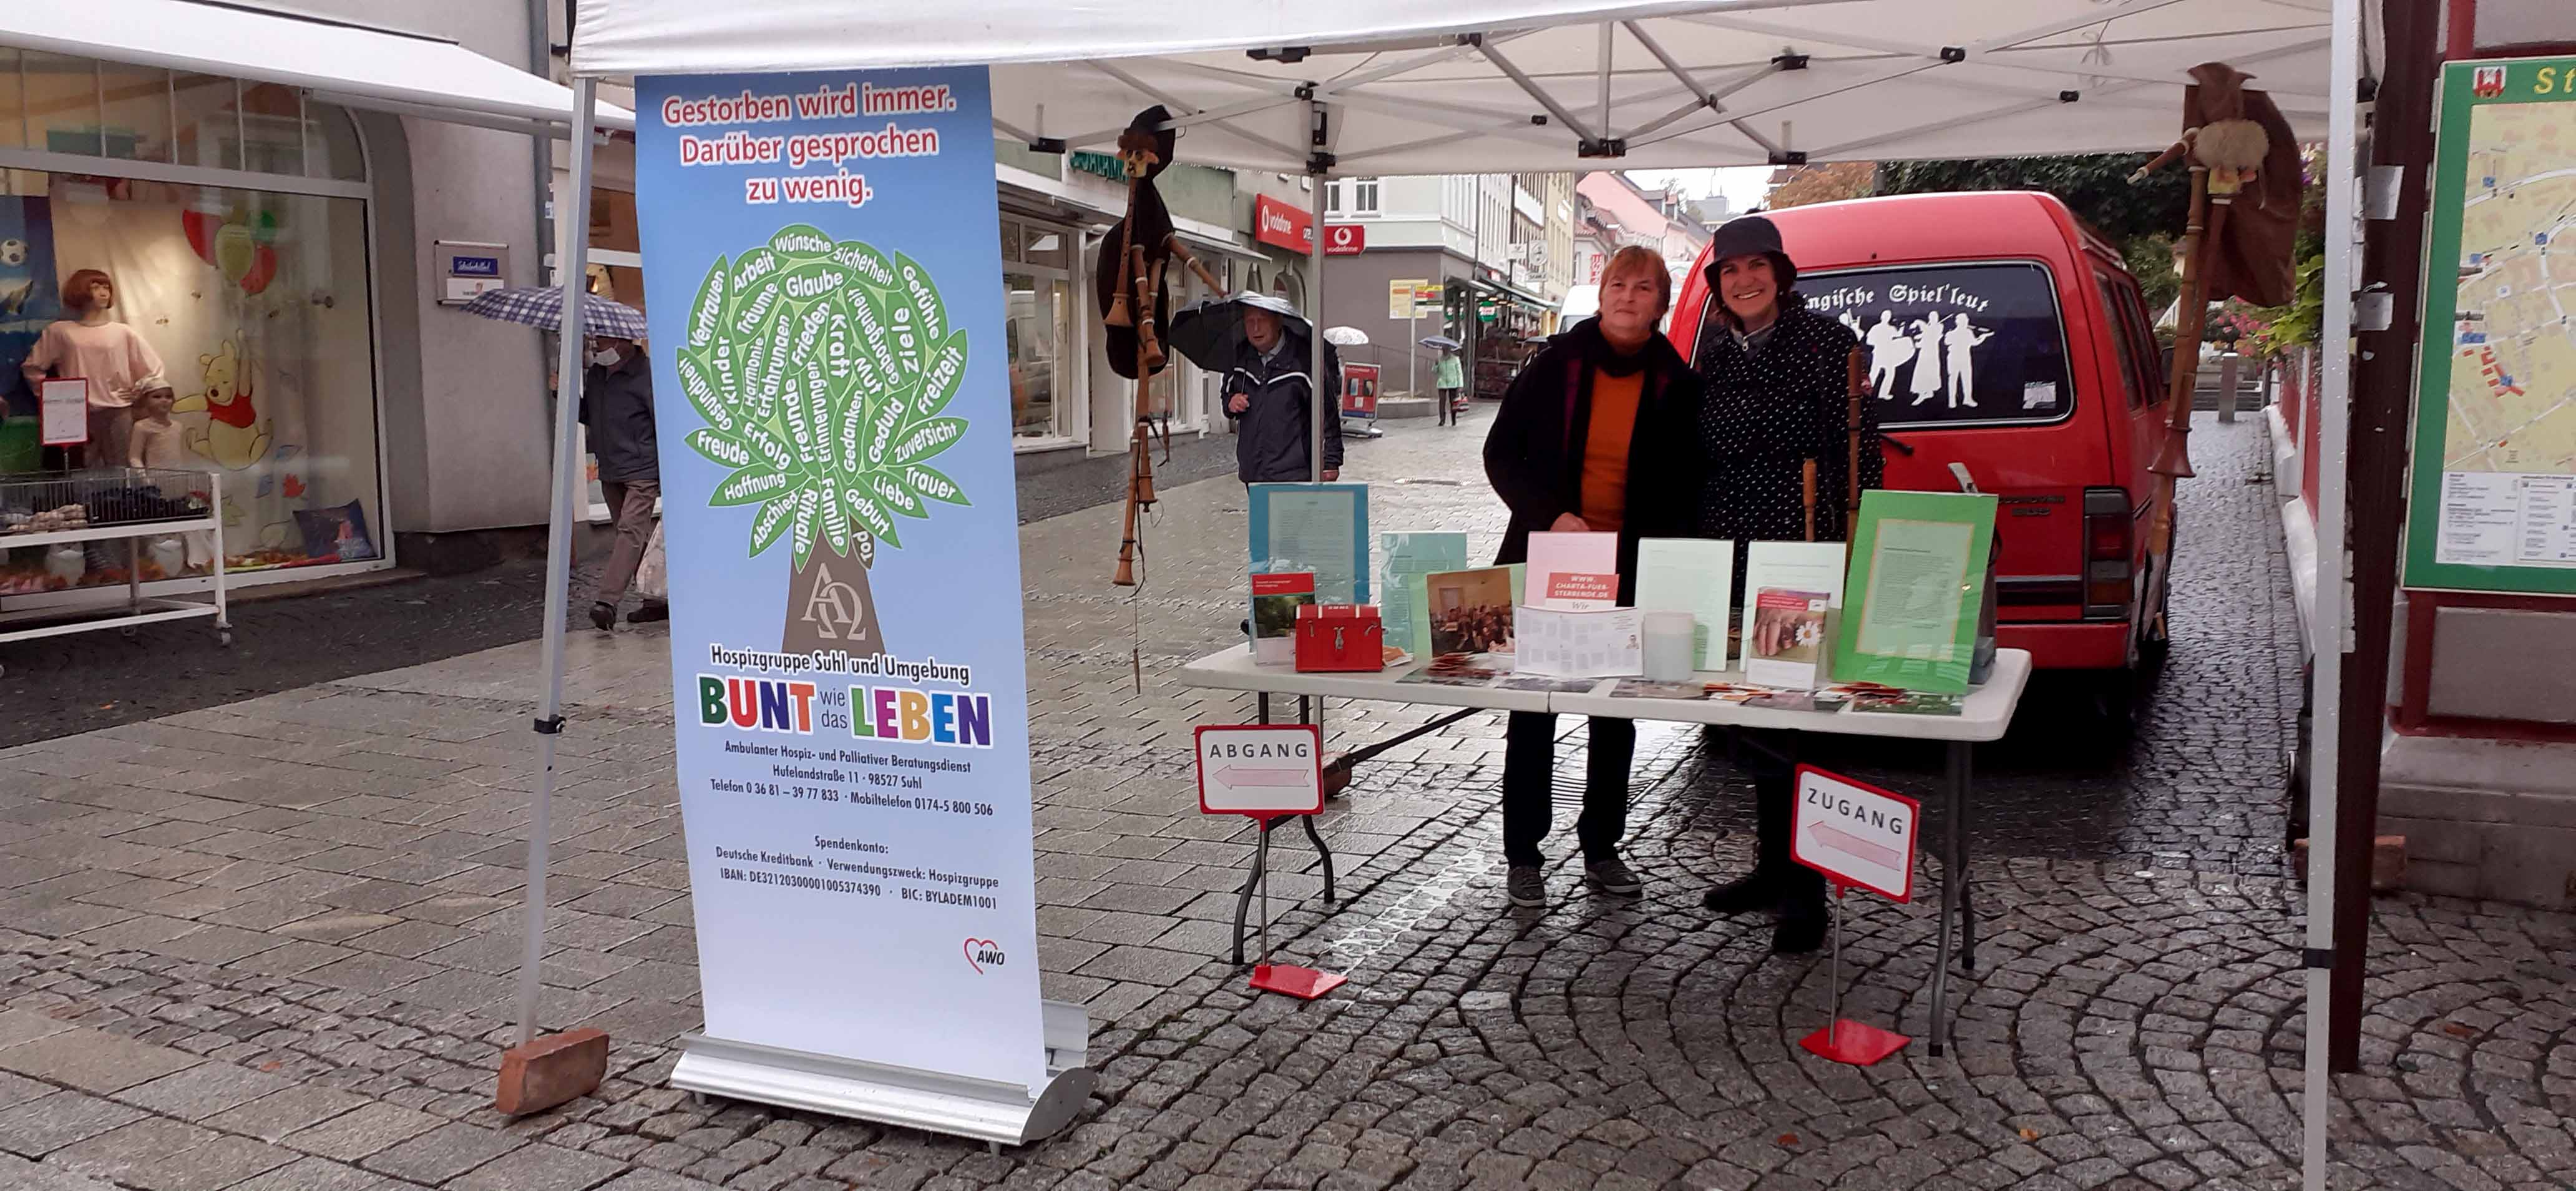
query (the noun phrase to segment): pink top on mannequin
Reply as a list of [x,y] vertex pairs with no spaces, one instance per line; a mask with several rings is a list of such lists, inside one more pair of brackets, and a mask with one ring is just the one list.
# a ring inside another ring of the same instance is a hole
[[63,376],[87,379],[87,403],[95,408],[127,408],[143,388],[162,379],[164,363],[148,342],[129,326],[108,319],[114,303],[113,283],[96,270],[80,270],[75,273],[65,295],[66,308],[78,311],[77,318],[55,321],[46,327],[24,361],[23,370],[31,382],[43,379],[50,371]]

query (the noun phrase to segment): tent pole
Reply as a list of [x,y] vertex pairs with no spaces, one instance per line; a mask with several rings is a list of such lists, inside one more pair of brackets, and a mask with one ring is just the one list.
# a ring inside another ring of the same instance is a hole
[[542,771],[530,818],[524,912],[525,947],[518,991],[517,1045],[525,1046],[535,1037],[546,907],[545,884],[551,826],[550,805],[557,778],[558,743],[563,724],[564,638],[569,605],[572,519],[580,472],[575,433],[584,375],[582,309],[586,288],[586,245],[596,99],[596,80],[583,76],[574,80],[574,114],[571,127],[572,192],[557,213],[563,299],[554,418],[554,451],[541,656],[546,685],[535,720]]
[[2351,312],[2355,287],[2353,243],[2361,58],[2362,0],[2332,0],[2327,168],[2320,183],[2326,190],[2322,327],[2320,333],[2323,373],[2312,415],[2318,418],[2319,480],[2317,498],[2319,572],[2311,644],[2314,657],[2310,681],[2313,717],[2310,751],[2306,947],[2306,1021],[2303,1112],[2302,1180],[2305,1191],[2325,1191],[2328,1175],[2327,1131],[2330,1114],[2329,1033],[2326,1023],[2332,965],[2317,958],[2332,955],[2336,901],[2336,835],[2343,656],[2346,616],[2344,573],[2347,509],[2345,482],[2351,367]]
[[[1330,416],[1339,417],[1339,377],[1325,377],[1326,343],[1323,335],[1324,253],[1327,177],[1320,160],[1326,146],[1317,144],[1307,172],[1312,181],[1310,233],[1308,251],[1309,274],[1310,372],[1312,379],[1310,407],[1310,481],[1324,481],[1323,444],[1327,401],[1334,407]],[[1327,114],[1319,101],[1307,99],[1308,127],[1321,135]]]

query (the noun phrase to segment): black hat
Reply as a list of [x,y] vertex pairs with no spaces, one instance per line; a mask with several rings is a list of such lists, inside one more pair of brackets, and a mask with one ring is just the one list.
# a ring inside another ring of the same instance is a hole
[[1797,270],[1786,254],[1776,225],[1765,216],[1744,214],[1717,227],[1713,233],[1706,278],[1713,290],[1717,285],[1719,264],[1733,257],[1760,254],[1770,258],[1779,285],[1784,291],[1794,284]]

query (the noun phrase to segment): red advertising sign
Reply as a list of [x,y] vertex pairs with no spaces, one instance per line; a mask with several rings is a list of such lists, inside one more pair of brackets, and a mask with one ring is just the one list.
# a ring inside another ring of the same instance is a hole
[[1342,369],[1343,373],[1342,411],[1346,416],[1358,418],[1376,418],[1379,393],[1380,367],[1374,364],[1345,364]]
[[1311,251],[1312,219],[1307,212],[1287,203],[1265,196],[1256,196],[1254,236],[1256,240],[1302,253]]
[[1366,246],[1365,225],[1356,224],[1327,225],[1324,255],[1354,255],[1362,253]]

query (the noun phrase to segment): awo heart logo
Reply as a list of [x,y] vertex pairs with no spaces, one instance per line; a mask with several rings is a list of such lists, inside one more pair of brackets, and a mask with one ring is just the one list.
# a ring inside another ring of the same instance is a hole
[[971,938],[963,939],[962,950],[971,967],[980,975],[987,966],[998,967],[1004,965],[1005,957],[996,940]]

